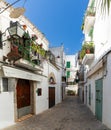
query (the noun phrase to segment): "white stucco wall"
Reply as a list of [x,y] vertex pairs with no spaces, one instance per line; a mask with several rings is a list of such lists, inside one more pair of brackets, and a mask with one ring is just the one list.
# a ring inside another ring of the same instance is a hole
[[105,78],[104,76],[103,89],[103,123],[106,124],[110,129],[111,127],[111,99],[110,101],[111,97],[111,84],[110,86],[111,82],[111,52],[108,57],[107,64],[107,74]]
[[62,91],[61,93],[61,84],[62,86],[61,81],[61,73],[59,69],[58,69],[53,65],[49,62],[48,61],[44,61],[44,67],[43,74],[47,76],[47,83],[49,79],[49,76],[52,72],[54,74],[55,78],[55,80],[56,84],[52,85],[48,84],[47,88],[48,87],[55,87],[55,102],[56,104],[61,102],[62,98],[61,100],[62,97],[61,96]]
[[111,122],[110,124],[111,114],[111,110],[110,112],[111,104],[110,95],[111,89],[110,85],[111,69],[110,64],[111,66],[111,53],[108,57],[107,64],[107,69],[108,71],[106,76],[104,78],[103,73],[103,69],[97,72],[91,77],[90,78],[89,80],[88,78],[88,83],[85,85],[89,86],[87,85],[91,84],[91,105],[88,104],[89,100],[89,94],[88,96],[89,90],[87,86],[87,106],[90,108],[94,115],[95,115],[95,102],[96,104],[95,99],[96,101],[95,96],[95,81],[101,78],[103,78],[103,95],[102,110],[102,122],[110,128],[111,128]]
[[76,73],[78,69],[78,66],[75,65],[77,65],[76,62],[76,55],[66,55],[66,65],[68,61],[69,63],[70,61],[70,68],[66,68],[66,71],[70,71],[70,77],[68,79],[69,82],[73,82],[75,78]]
[[0,117],[0,128],[1,128],[14,124],[14,93],[12,92],[1,92],[0,95],[0,103],[1,101],[0,107],[0,112],[1,110],[0,114],[1,112]]
[[[111,7],[109,10],[109,15],[106,9],[106,13],[101,13],[101,6],[98,7],[96,7],[96,13],[94,27],[93,35],[93,39],[95,46],[95,56],[94,61],[91,66],[96,65],[96,64],[103,56],[103,55],[107,54],[107,52],[111,50]],[[91,85],[91,105],[88,105],[88,103],[87,104],[88,106],[95,115],[95,112],[95,81],[98,79],[103,78],[103,97],[102,118],[102,122],[110,128],[111,128],[111,104],[110,95],[111,89],[110,85],[111,75],[111,54],[109,54],[107,60],[107,72],[105,77],[104,74],[104,70],[102,69],[99,71],[98,71],[89,78],[88,77],[87,84],[84,84],[88,86],[90,83]],[[87,96],[87,102],[88,102],[89,98],[88,93]],[[85,39],[86,41],[87,34],[85,34]],[[100,1],[94,1],[96,2],[100,2],[103,0],[98,0]],[[92,0],[88,1],[91,3]],[[101,4],[102,3],[98,4],[101,5]],[[88,88],[87,90],[89,91]]]
[[72,90],[76,93],[74,94],[78,94],[78,84],[74,85],[68,85],[68,87],[66,87],[66,93],[67,91],[68,90]]
[[[90,108],[94,115],[95,115],[95,99],[96,101],[95,96],[95,81],[102,78],[103,77],[102,70],[99,71],[93,75],[89,78],[88,79],[87,83],[84,85],[87,86],[87,106]],[[89,105],[89,85],[91,85],[91,105]],[[85,97],[86,99],[86,95],[84,95]],[[103,79],[103,81],[104,81],[104,80]]]
[[[34,109],[35,114],[38,114],[48,109],[49,101],[49,95],[48,91],[49,87],[48,81],[48,77],[51,72],[53,72],[56,78],[56,84],[54,85],[55,89],[55,102],[56,104],[61,102],[61,74],[58,68],[46,61],[43,61],[43,72],[40,72],[45,76],[39,76],[41,77],[40,80],[36,79],[34,85],[35,90],[34,93]],[[39,44],[43,43],[43,47],[45,50],[49,50],[48,49],[49,42],[48,41],[40,31],[31,23],[28,20],[25,16],[21,16],[20,18],[14,19],[9,18],[9,13],[7,9],[3,14],[0,15],[0,31],[3,33],[10,25],[10,21],[14,21],[12,22],[19,21],[21,25],[21,26],[25,24],[27,27],[28,32],[29,30],[30,35],[33,34],[37,34],[38,39],[37,40],[36,42]],[[5,124],[5,128],[8,124],[9,122],[10,126],[13,122],[14,124],[14,117],[16,116],[14,112],[14,108],[16,108],[16,106],[14,106],[14,92],[1,92],[0,95],[0,103],[1,101],[0,109],[1,113],[0,118],[0,127],[4,124]],[[22,70],[16,70],[16,69],[13,71],[12,67],[10,67],[6,69],[6,71],[7,75],[3,75],[5,76],[17,78],[22,78],[30,80],[34,81],[32,80],[34,80],[31,74],[30,72],[30,76],[32,77],[32,79],[30,79],[29,75],[27,75],[28,72],[25,73],[25,75],[23,75],[24,71],[22,73]],[[10,52],[10,45],[9,41],[5,41],[3,44],[3,49],[0,49],[0,60],[3,60],[3,56],[7,56],[7,53]],[[42,90],[42,95],[40,96],[37,95],[36,90],[39,88],[43,89]],[[3,40],[7,40],[7,36],[9,36],[8,31],[6,31],[6,35],[3,35]],[[34,77],[38,78],[35,73],[34,72]],[[2,71],[3,70],[0,70],[0,74]],[[16,73],[13,72],[17,71],[16,72]],[[9,70],[11,69],[12,71]],[[7,110],[9,109],[10,111]],[[1,7],[1,3],[0,5]],[[8,70],[8,74],[7,72]],[[24,69],[25,71],[25,68]]]
[[37,91],[36,93],[35,91],[36,97],[36,102],[35,100],[36,104],[36,114],[38,114],[48,109],[48,86],[47,77],[43,77],[42,80],[42,82],[37,82],[37,86],[36,90],[36,92],[39,87],[40,88],[42,89],[42,93],[41,96],[38,96]]
[[[62,86],[61,81],[61,74],[59,70],[60,69],[58,69],[49,63],[49,69],[48,70],[49,76],[51,72],[53,72],[55,76],[55,78],[56,82],[55,80],[56,84],[52,86],[55,87],[55,104],[60,103],[62,99],[60,98],[62,98],[61,93],[62,93],[61,90],[61,84]],[[51,86],[50,83],[49,86]]]

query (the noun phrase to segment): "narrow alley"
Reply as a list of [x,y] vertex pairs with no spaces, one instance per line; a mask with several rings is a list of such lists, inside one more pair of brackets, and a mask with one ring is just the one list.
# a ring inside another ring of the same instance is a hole
[[70,96],[71,97],[67,97],[61,104],[59,104],[52,108],[44,112],[43,113],[33,117],[29,118],[28,119],[21,122],[16,123],[16,125],[2,129],[3,130],[111,130],[106,127],[99,121],[95,118],[87,107],[82,103],[81,102],[78,97]]

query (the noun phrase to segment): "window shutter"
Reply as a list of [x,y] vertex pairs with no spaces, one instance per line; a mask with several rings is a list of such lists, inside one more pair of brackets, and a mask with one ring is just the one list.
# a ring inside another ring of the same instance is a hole
[[2,78],[3,91],[4,92],[8,92],[8,78]]
[[70,68],[70,62],[67,62],[67,68]]
[[91,85],[89,85],[89,105],[91,105]]
[[2,49],[2,33],[0,31],[0,49]]
[[67,78],[71,77],[70,76],[70,71],[67,71]]

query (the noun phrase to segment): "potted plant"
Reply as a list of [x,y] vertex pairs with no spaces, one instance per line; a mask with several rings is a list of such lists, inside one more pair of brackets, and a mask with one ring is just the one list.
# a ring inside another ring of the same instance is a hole
[[93,7],[89,7],[86,14],[88,16],[95,16],[95,8]]
[[94,53],[94,43],[92,42],[85,42],[82,47],[81,51],[80,52],[80,57],[82,60],[84,56],[87,52],[87,54]]

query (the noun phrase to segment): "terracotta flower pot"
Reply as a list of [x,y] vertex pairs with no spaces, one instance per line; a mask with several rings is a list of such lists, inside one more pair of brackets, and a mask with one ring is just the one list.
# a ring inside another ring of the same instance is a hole
[[25,25],[23,25],[23,29],[26,30],[27,26]]
[[86,49],[86,53],[89,54],[90,54],[90,50],[88,49]]

